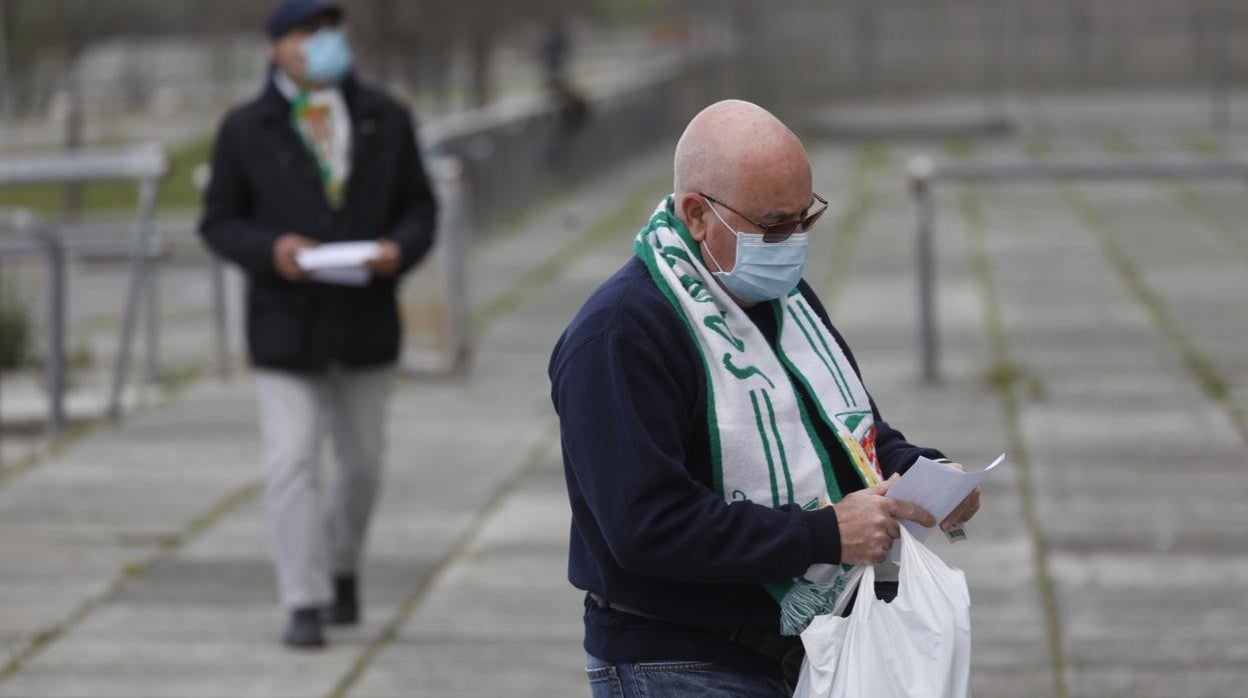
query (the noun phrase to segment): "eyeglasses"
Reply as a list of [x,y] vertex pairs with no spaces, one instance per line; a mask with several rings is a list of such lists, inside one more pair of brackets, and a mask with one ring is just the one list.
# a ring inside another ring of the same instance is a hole
[[764,224],[755,221],[724,203],[702,192],[697,192],[709,202],[722,206],[758,228],[762,234],[764,242],[770,243],[783,242],[796,233],[809,231],[817,222],[826,211],[828,207],[828,201],[816,193],[812,193],[813,198],[820,205],[818,209],[800,218],[773,224]]

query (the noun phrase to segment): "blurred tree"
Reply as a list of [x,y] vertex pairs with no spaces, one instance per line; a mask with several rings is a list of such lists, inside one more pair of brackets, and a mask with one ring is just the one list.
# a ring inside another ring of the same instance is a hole
[[499,3],[494,0],[346,0],[355,44],[362,48],[361,60],[368,73],[385,82],[402,81],[412,87],[426,87],[442,93],[447,88],[451,57],[461,51],[469,61],[466,90],[472,105],[479,106],[492,100],[494,92],[494,77],[492,73],[499,42],[515,31],[556,16],[565,17],[583,16],[593,11],[595,6],[576,0],[529,0],[519,3]]
[[[228,78],[230,73],[217,67],[231,65],[231,40],[238,35],[258,35],[277,0],[0,0],[0,103],[16,109],[43,108],[53,94],[42,82],[51,74],[67,105],[66,145],[73,148],[82,141],[81,93],[76,82],[76,61],[92,43],[116,38],[161,35],[196,36],[215,45],[221,59],[207,80]],[[552,18],[591,17],[601,21],[631,21],[663,11],[681,0],[524,0],[505,4],[492,0],[341,0],[347,9],[355,43],[363,69],[379,81],[447,93],[453,55],[463,55],[468,62],[465,90],[473,104],[486,104],[494,95],[494,77],[492,72],[499,43],[521,30],[544,25]],[[119,86],[142,98],[139,86]],[[133,70],[142,71],[142,56],[135,56]]]

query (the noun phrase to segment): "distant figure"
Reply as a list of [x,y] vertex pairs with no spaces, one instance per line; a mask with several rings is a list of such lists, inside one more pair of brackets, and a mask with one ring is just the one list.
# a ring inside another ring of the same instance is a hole
[[[220,129],[214,149],[211,181],[205,196],[201,233],[212,250],[240,265],[248,277],[247,324],[264,448],[265,493],[281,601],[290,614],[283,641],[295,648],[324,646],[323,623],[354,624],[360,619],[359,574],[365,538],[381,478],[388,396],[402,342],[396,293],[399,277],[417,265],[433,244],[436,207],[422,164],[410,113],[391,97],[358,81],[352,73],[352,54],[341,27],[345,12],[339,4],[322,0],[285,0],[267,21],[272,69],[262,95],[230,112]],[[377,249],[350,280],[312,273],[300,266],[300,252],[325,242],[376,241]],[[337,481],[326,498],[321,495],[319,453],[324,430],[332,435],[339,468]]]
[[570,52],[570,42],[565,24],[558,17],[550,20],[541,35],[539,50],[541,65],[546,84],[551,85],[564,79]]
[[571,46],[566,26],[559,18],[551,20],[541,35],[539,47],[539,59],[547,92],[554,103],[556,123],[546,156],[548,169],[557,172],[563,171],[567,166],[568,152],[573,139],[586,123],[590,115],[590,108],[587,100],[569,78],[567,68],[571,52]]
[[[690,122],[675,151],[674,193],[664,198],[634,241],[635,256],[593,293],[558,340],[549,365],[553,403],[559,416],[563,458],[572,515],[569,570],[570,583],[584,591],[584,645],[593,696],[791,696],[804,655],[799,634],[815,615],[830,613],[845,587],[843,566],[880,563],[900,533],[899,518],[933,525],[930,515],[914,505],[884,498],[891,482],[921,455],[943,460],[941,452],[912,445],[884,420],[864,385],[852,353],[803,275],[812,230],[828,203],[812,190],[812,169],[802,144],[784,124],[759,106],[735,100],[711,104]],[[980,505],[976,490],[941,525],[947,530],[971,518]]]

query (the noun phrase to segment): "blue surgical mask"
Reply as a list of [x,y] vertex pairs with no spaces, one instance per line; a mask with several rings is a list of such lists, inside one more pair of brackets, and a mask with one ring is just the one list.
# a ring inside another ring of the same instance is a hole
[[751,233],[733,230],[708,201],[714,214],[736,237],[736,261],[732,270],[726,273],[710,251],[709,244],[706,249],[720,271],[713,272],[732,295],[745,302],[756,303],[779,299],[787,295],[795,288],[802,278],[808,253],[809,233],[796,233],[779,242],[765,242],[761,233]]
[[305,76],[308,80],[326,85],[338,83],[345,77],[352,67],[353,58],[351,50],[340,29],[334,28],[323,28],[305,39],[302,45],[302,51],[306,60]]

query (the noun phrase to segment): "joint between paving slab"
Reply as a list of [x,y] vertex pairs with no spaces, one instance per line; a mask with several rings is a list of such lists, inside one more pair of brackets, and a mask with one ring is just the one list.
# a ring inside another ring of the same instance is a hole
[[1169,341],[1178,352],[1190,377],[1207,396],[1222,408],[1244,443],[1248,446],[1248,414],[1234,399],[1229,383],[1216,367],[1187,336],[1143,278],[1136,266],[1130,260],[1098,210],[1072,185],[1063,185],[1061,193],[1068,206],[1075,212],[1086,232],[1093,237],[1120,282],[1135,301],[1145,309],[1155,329]]
[[[1017,467],[1019,499],[1025,526],[1032,544],[1034,573],[1045,622],[1055,694],[1060,698],[1066,698],[1070,695],[1067,683],[1061,619],[1055,583],[1049,570],[1048,550],[1036,504],[1033,463],[1022,430],[1015,380],[994,380],[992,386],[1001,404],[1011,456]],[[959,209],[968,232],[971,269],[985,303],[984,320],[994,367],[1016,365],[1011,360],[986,245],[986,226],[981,205],[973,189],[963,186],[959,192]]]
[[[1168,178],[1162,182],[1158,182],[1156,186],[1169,193],[1175,203],[1199,221],[1206,230],[1212,232],[1221,244],[1233,255],[1248,265],[1248,240],[1240,236],[1235,229],[1222,218],[1210,210],[1203,197],[1194,189],[1176,178]],[[1134,155],[1140,152],[1138,147],[1120,131],[1115,130],[1105,141],[1107,149],[1116,154],[1123,155]],[[1225,152],[1212,151],[1198,144],[1189,143],[1186,147],[1195,153],[1206,157],[1217,156],[1225,157]]]
[[474,327],[479,330],[498,317],[514,310],[554,281],[561,270],[567,267],[571,261],[579,257],[614,235],[641,228],[645,220],[638,220],[639,215],[647,218],[654,201],[670,188],[670,175],[664,174],[650,179],[633,191],[622,204],[562,249],[556,250],[524,275],[518,282],[481,305],[473,315]]
[[558,423],[552,420],[543,427],[519,464],[503,483],[496,488],[484,506],[474,515],[472,520],[453,545],[420,580],[379,633],[365,648],[347,672],[325,698],[344,698],[377,658],[397,637],[400,630],[434,587],[452,566],[466,558],[473,544],[489,521],[503,505],[532,475],[548,455],[553,443],[557,443]]
[[141,560],[123,567],[105,591],[82,602],[65,618],[56,624],[37,633],[0,668],[0,684],[19,672],[22,667],[63,635],[70,631],[100,606],[115,598],[133,581],[164,560],[171,556],[213,524],[233,511],[256,495],[260,488],[259,481],[254,481],[232,491],[218,501],[209,509],[194,518],[177,534],[160,545],[158,549]]
[[1171,182],[1169,187],[1175,202],[1200,222],[1202,226],[1213,233],[1227,250],[1240,259],[1243,263],[1248,264],[1248,240],[1241,236],[1221,217],[1210,210],[1203,196],[1189,186],[1178,182]]
[[[254,479],[229,493],[187,523],[182,530],[151,555],[137,562],[124,566],[103,593],[83,601],[67,616],[56,624],[37,633],[0,667],[0,684],[20,671],[22,667],[67,632],[71,630],[100,606],[120,594],[129,583],[141,576],[161,561],[174,554],[185,544],[258,495],[262,488],[262,481]],[[638,208],[650,203],[641,199],[659,188],[657,177],[637,189],[630,199],[605,220],[592,228],[575,243],[572,250],[551,257],[541,266],[557,271],[568,255],[579,256],[632,219]],[[544,279],[524,292],[517,291],[524,283],[501,295],[497,302],[478,309],[473,319],[478,328],[484,328],[506,311],[521,305],[550,280]],[[202,371],[189,371],[171,383],[165,395],[157,406],[167,405],[191,385]],[[37,458],[30,462],[21,462],[0,471],[0,486],[33,469],[44,461]],[[74,440],[67,439],[57,446],[61,450],[91,431],[86,427]],[[526,278],[537,276],[533,271]]]
[[[94,418],[71,422],[61,435],[53,438],[40,450],[8,465],[0,465],[0,489],[41,465],[49,459],[57,456],[93,432],[96,427],[107,421],[103,418]],[[153,404],[146,406],[140,406],[139,411],[157,410],[172,403],[205,373],[204,366],[191,366],[162,377],[159,384],[160,394]]]

